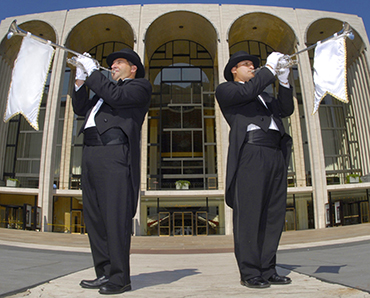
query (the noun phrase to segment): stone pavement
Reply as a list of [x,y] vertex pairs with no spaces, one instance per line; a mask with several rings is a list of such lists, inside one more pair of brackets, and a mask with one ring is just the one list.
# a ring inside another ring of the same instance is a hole
[[[309,272],[305,274],[299,273],[297,265],[304,264],[320,265],[315,250],[324,254],[324,259],[338,258],[337,253],[344,254],[358,244],[361,253],[367,254],[366,244],[370,246],[370,224],[359,225],[313,230],[283,232],[278,255],[278,273],[292,277],[293,282],[289,285],[279,286],[275,285],[265,289],[251,289],[239,285],[239,275],[233,252],[232,236],[164,237],[132,237],[131,278],[133,290],[113,297],[216,297],[287,297],[314,298],[329,297],[370,297],[369,290],[360,290],[355,286],[344,286],[342,282],[335,281],[325,278],[326,282],[316,278]],[[93,268],[81,262],[79,270],[73,269],[71,263],[78,263],[78,260],[85,260],[90,257],[87,235],[47,233],[0,229],[0,248],[13,248],[13,256],[18,249],[40,254],[39,258],[45,258],[47,253],[50,258],[50,263],[35,267],[35,273],[47,270],[53,259],[59,256],[71,262],[54,262],[71,269],[68,274],[54,270],[55,278],[50,273],[50,278],[30,285],[29,289],[13,294],[4,294],[3,297],[105,297],[94,290],[83,289],[78,285],[81,279],[95,278]],[[343,262],[338,262],[336,277],[341,275]],[[0,285],[1,290],[2,275],[13,268],[6,269],[1,266]],[[291,258],[296,267],[286,265]],[[22,267],[18,267],[14,274],[20,274]],[[338,248],[343,250],[332,252],[331,248]],[[29,281],[27,277],[23,277],[25,285]],[[284,259],[283,265],[279,262],[280,258]],[[337,264],[334,260],[327,264]]]

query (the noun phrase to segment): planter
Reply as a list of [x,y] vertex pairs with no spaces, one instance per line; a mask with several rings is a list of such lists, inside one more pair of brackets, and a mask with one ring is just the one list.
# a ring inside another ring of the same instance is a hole
[[15,179],[8,178],[6,181],[6,186],[9,187],[18,187],[19,185],[19,180]]
[[351,177],[350,175],[349,180],[349,182],[352,183],[359,183],[359,177]]
[[362,182],[360,176],[357,174],[350,174],[352,175],[348,175],[347,178],[347,183],[360,183]]
[[176,186],[176,189],[189,189],[190,183],[189,181],[185,180],[179,180],[175,182]]

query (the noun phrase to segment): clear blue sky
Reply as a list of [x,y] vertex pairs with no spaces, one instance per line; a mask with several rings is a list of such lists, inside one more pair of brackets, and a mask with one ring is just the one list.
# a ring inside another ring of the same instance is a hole
[[321,10],[354,14],[362,17],[369,36],[370,34],[370,0],[295,0],[283,0],[279,1],[269,0],[200,0],[196,1],[192,0],[158,0],[156,1],[132,0],[61,0],[57,1],[53,0],[3,0],[0,11],[0,20],[10,17],[33,13],[60,10],[80,8],[88,7],[121,5],[140,4],[169,3],[200,3],[233,4],[259,5],[274,6]]

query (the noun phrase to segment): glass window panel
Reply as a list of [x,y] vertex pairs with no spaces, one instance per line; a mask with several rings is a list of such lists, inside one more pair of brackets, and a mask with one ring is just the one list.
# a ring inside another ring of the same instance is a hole
[[166,52],[166,58],[168,59],[172,59],[173,53],[173,44],[174,43],[171,42],[167,43],[164,47],[163,45],[163,49],[165,46]]
[[181,174],[181,162],[179,161],[162,161],[162,165],[161,170],[162,168],[162,174]]
[[174,65],[183,64],[185,66],[189,66],[190,64],[190,58],[187,56],[174,56],[173,59],[173,63]]
[[179,68],[164,68],[162,71],[162,81],[180,81],[181,79],[181,69]]
[[174,41],[173,43],[173,47],[174,51],[173,55],[187,54],[188,56],[189,52],[189,41],[181,40],[177,41]]
[[162,109],[162,128],[181,128],[181,107],[175,107],[167,109]]
[[34,131],[34,130],[27,121],[24,117],[21,117],[20,122],[20,131],[23,132],[30,131]]
[[68,68],[69,71],[66,70],[64,74],[64,77],[62,89],[62,95],[66,95],[68,93],[68,89],[70,81],[69,82],[70,74],[70,69]]
[[191,101],[191,84],[189,83],[175,83],[173,84],[172,85],[172,103],[190,103]]
[[17,150],[17,157],[20,158],[40,158],[41,148],[42,134],[38,133],[26,133],[28,134],[21,133],[19,136],[19,140]]
[[[8,146],[9,145],[15,145],[16,141],[18,125],[19,122],[17,121],[9,121],[7,141]],[[16,116],[16,118],[18,117],[19,119],[19,116]]]
[[194,142],[194,152],[203,152],[203,146],[202,131],[195,131],[193,132]]
[[207,50],[202,46],[199,44],[197,44],[197,50],[199,51],[203,51],[203,52]]
[[74,124],[73,128],[72,137],[72,144],[83,144],[83,133],[79,134],[81,128],[84,122],[84,119],[82,118],[77,118],[77,116],[75,116]]
[[212,60],[208,59],[191,59],[190,64],[193,66],[201,66],[206,67],[204,66],[211,67],[213,66],[213,64]]
[[30,160],[17,160],[16,165],[15,171],[16,173],[20,173],[24,174],[25,173],[29,173],[30,164]]
[[56,149],[55,165],[54,174],[57,177],[59,177],[60,173],[61,154],[61,146],[57,146]]
[[209,107],[213,108],[214,106],[214,95],[212,94],[203,94],[203,103],[205,107]]
[[167,105],[171,100],[171,93],[172,87],[171,89],[172,84],[171,83],[167,84],[163,83],[165,84],[162,84],[162,105]]
[[153,54],[152,59],[165,59],[166,57],[165,52],[157,52]]
[[210,59],[210,55],[206,52],[199,52],[198,54],[198,58],[201,59]]
[[[198,108],[188,107],[184,106],[183,123],[184,121],[183,126],[185,128],[202,128],[202,116],[201,112],[203,112]],[[190,110],[185,110],[188,108],[190,108]]]
[[[104,47],[103,54],[103,56],[107,56],[113,52],[113,43],[106,43],[102,46]],[[98,56],[96,57],[99,59],[98,57],[100,56]],[[100,55],[100,53],[98,54]]]
[[164,131],[163,133],[162,131],[162,136],[161,145],[162,153],[164,152],[168,152],[167,153],[171,151],[171,133],[168,131]]
[[204,68],[202,71],[202,84],[204,92],[205,91],[213,91],[213,84],[210,83],[214,81],[210,81],[210,79],[208,79],[213,77],[213,69],[208,68]]
[[82,154],[83,148],[79,146],[75,146],[77,147],[72,147],[72,153],[71,151],[72,156],[71,158],[72,170],[72,174],[75,175],[81,175],[81,170]]
[[161,98],[160,94],[152,94],[151,103],[152,108],[158,107],[160,106],[160,102]]
[[57,140],[57,144],[62,144],[63,134],[63,130],[64,126],[63,128],[64,121],[62,120],[60,120],[58,126]]
[[182,71],[182,81],[200,81],[201,79],[201,69],[197,68],[183,68]]
[[172,151],[175,152],[192,152],[192,145],[191,132],[183,131],[175,131],[173,132],[172,141]]
[[151,61],[151,67],[167,67],[172,65],[172,59],[170,60],[155,60]]
[[249,53],[252,55],[259,55],[260,51],[259,50],[259,43],[254,41],[250,41],[249,44],[249,50],[250,48]]
[[30,173],[35,174],[39,174],[40,166],[40,160],[32,160],[30,166],[31,164]]
[[161,82],[160,73],[161,69],[153,68],[154,69],[150,69],[149,74],[150,77],[154,79],[152,84],[153,88],[152,92],[160,92],[160,86]]
[[184,174],[203,174],[203,162],[201,161],[196,162],[192,161],[184,161]]
[[65,115],[65,103],[62,103],[60,109],[59,117],[60,119],[64,119]]
[[192,42],[191,44],[190,42],[190,58],[197,58],[197,44]]
[[[39,130],[41,130],[42,131],[44,127],[45,114],[46,110],[45,108],[41,108],[39,114],[38,120]],[[33,131],[33,128],[32,129]]]
[[4,172],[11,173],[13,173],[14,160],[15,152],[15,147],[7,147],[6,150],[5,158],[4,163]]
[[96,47],[94,53],[93,57],[96,59],[100,59],[99,60],[101,64],[101,60],[100,57],[102,57],[103,53],[103,45],[100,45]]

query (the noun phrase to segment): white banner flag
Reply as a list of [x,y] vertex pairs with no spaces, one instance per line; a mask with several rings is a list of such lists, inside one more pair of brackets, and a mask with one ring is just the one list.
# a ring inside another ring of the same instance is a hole
[[347,84],[347,67],[346,58],[347,60],[346,49],[345,36],[337,38],[334,38],[323,43],[320,43],[316,46],[314,60],[314,73],[315,95],[313,114],[316,113],[323,98],[328,94],[343,102],[348,103]]
[[38,131],[38,117],[45,84],[54,51],[54,49],[51,45],[42,43],[34,39],[29,34],[23,38],[22,44],[13,68],[11,84],[8,95],[7,107],[4,117],[4,121],[6,122],[14,116],[22,114],[34,129]]

